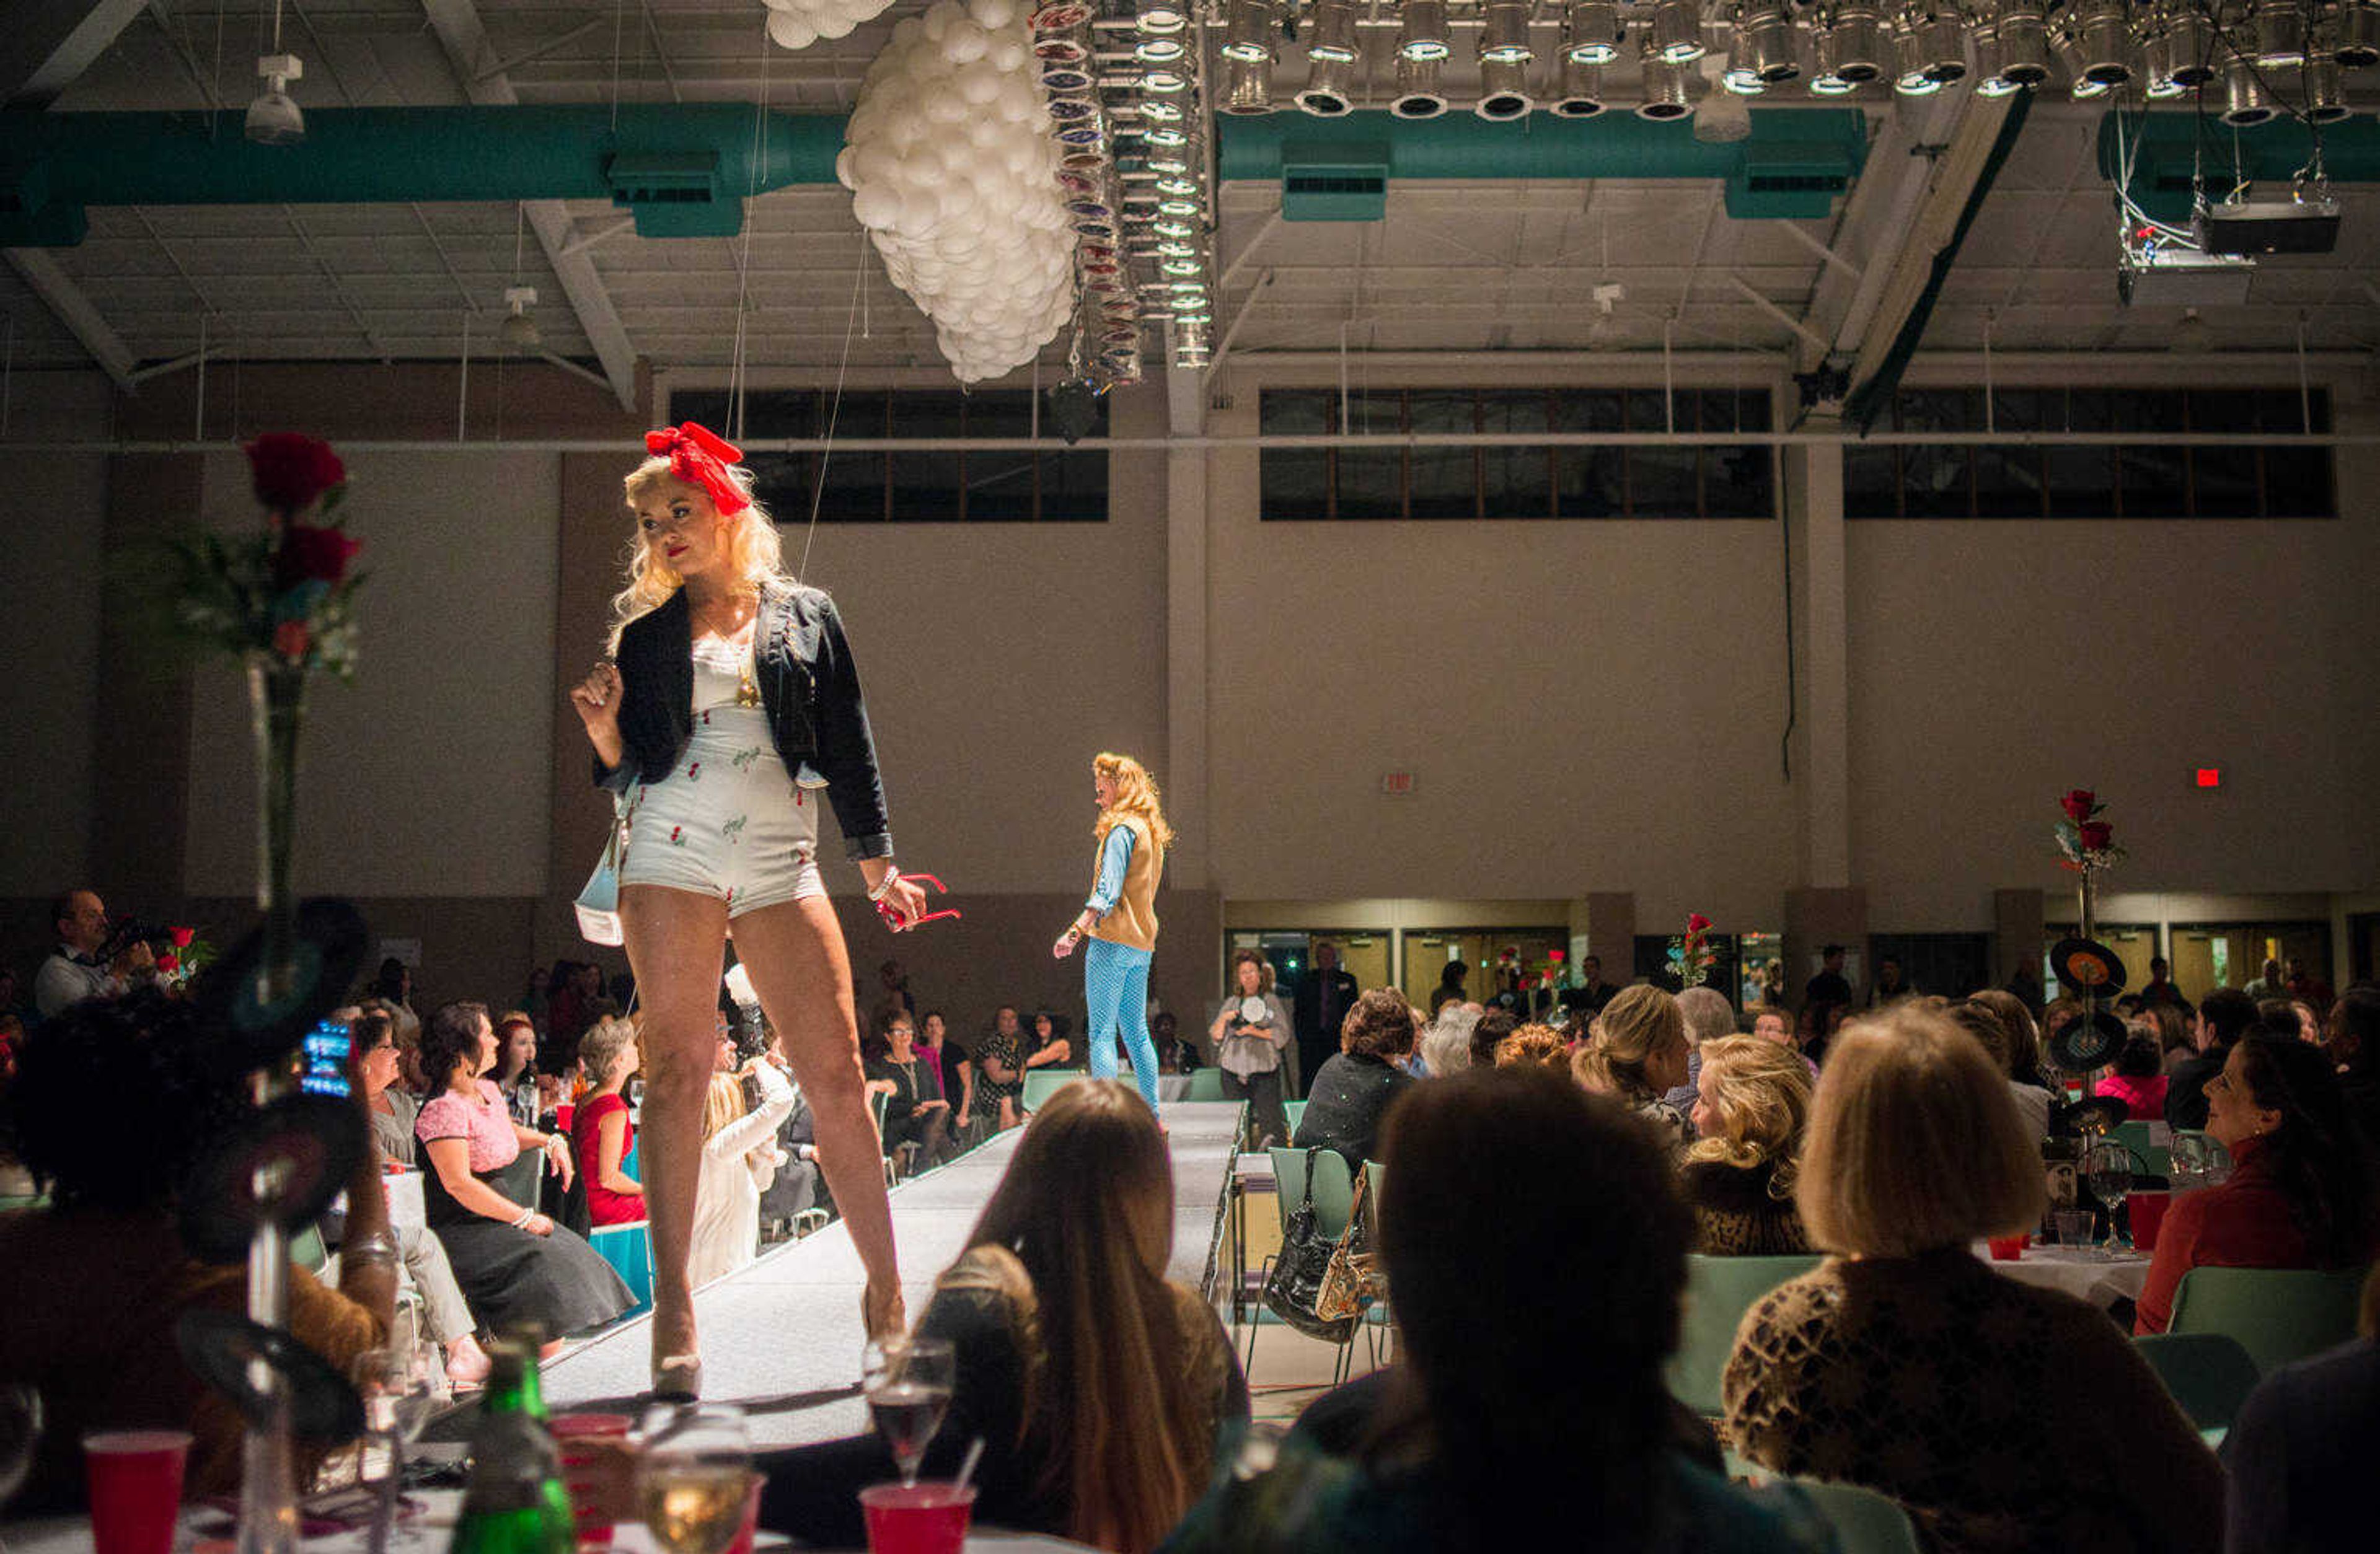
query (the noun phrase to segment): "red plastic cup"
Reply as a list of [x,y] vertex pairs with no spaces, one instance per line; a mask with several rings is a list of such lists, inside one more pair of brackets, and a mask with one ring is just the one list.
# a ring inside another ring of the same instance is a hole
[[2162,1220],[2171,1202],[2171,1194],[2167,1189],[2131,1192],[2125,1199],[2130,1220],[2133,1247],[2136,1252],[2146,1253],[2155,1250]]
[[188,1432],[163,1430],[94,1432],[83,1438],[95,1554],[172,1554],[178,1518],[187,1454],[193,1439]]
[[588,1486],[587,1471],[602,1454],[589,1449],[592,1442],[625,1440],[635,1424],[628,1415],[604,1413],[581,1413],[554,1416],[548,1424],[559,1448],[565,1483],[572,1502],[576,1535],[581,1547],[608,1548],[613,1539],[613,1523],[585,1491]]
[[962,1487],[951,1482],[928,1481],[910,1486],[885,1484],[864,1488],[860,1494],[870,1554],[962,1554],[976,1493],[973,1486]]
[[752,1554],[761,1497],[766,1482],[764,1475],[755,1473],[750,1475],[747,1495],[736,1533],[724,1554]]
[[2028,1232],[2011,1236],[1989,1238],[1987,1243],[1990,1256],[1994,1260],[2008,1261],[2019,1260],[2030,1244],[2031,1236]]

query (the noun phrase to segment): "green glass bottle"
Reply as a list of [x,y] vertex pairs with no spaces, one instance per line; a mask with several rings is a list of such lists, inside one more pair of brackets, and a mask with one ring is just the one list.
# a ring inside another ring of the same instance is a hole
[[492,1368],[482,1403],[482,1418],[472,1438],[472,1465],[463,1506],[450,1547],[450,1554],[576,1554],[573,1513],[562,1478],[558,1448],[546,1427],[534,1346],[501,1341],[491,1347]]

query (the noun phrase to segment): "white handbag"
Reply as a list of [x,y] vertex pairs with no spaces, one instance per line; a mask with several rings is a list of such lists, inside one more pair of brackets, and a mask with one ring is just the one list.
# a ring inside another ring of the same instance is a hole
[[581,934],[589,942],[601,946],[618,947],[624,942],[618,910],[619,866],[625,855],[634,806],[628,795],[615,795],[614,819],[604,851],[574,904]]

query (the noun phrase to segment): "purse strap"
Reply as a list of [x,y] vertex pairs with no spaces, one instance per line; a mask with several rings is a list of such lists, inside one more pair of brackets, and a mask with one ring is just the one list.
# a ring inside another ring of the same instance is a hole
[[1321,1147],[1309,1147],[1305,1152],[1304,1191],[1302,1207],[1310,1211],[1313,1207],[1313,1181],[1315,1158]]

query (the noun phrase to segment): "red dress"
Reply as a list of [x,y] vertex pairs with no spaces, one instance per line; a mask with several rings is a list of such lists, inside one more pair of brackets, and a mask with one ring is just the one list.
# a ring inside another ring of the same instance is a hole
[[2244,1138],[2231,1147],[2234,1172],[2223,1184],[2184,1193],[2173,1198],[2160,1228],[2145,1287],[2137,1304],[2135,1334],[2165,1333],[2169,1324],[2176,1288],[2192,1267],[2207,1266],[2272,1269],[2302,1269],[2315,1266],[2304,1237],[2293,1222],[2288,1199],[2273,1172],[2261,1139]]
[[2128,1107],[2128,1120],[2159,1122],[2164,1119],[2164,1103],[2169,1082],[2168,1076],[2161,1074],[2145,1077],[2112,1074],[2099,1082],[2095,1092],[2098,1097],[2119,1099]]
[[589,1099],[579,1106],[572,1122],[572,1139],[577,1168],[585,1183],[591,1222],[598,1226],[638,1222],[647,1219],[645,1198],[640,1195],[619,1194],[603,1187],[597,1161],[602,1118],[616,1112],[623,1117],[622,1159],[635,1147],[635,1123],[629,1118],[627,1102],[615,1092]]

